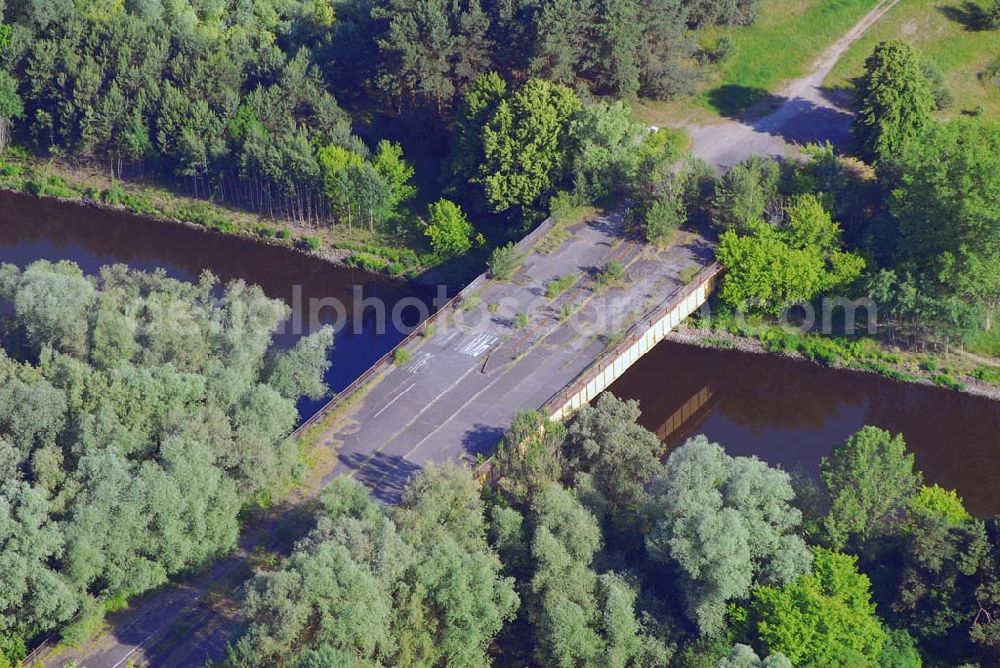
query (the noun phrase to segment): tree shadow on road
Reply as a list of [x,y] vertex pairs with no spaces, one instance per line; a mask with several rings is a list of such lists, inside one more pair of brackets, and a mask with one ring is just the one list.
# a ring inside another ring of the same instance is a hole
[[714,245],[706,239],[699,236],[684,242],[682,246],[694,256],[700,264],[707,265],[715,259]]
[[354,478],[368,487],[375,498],[385,503],[394,504],[400,501],[409,479],[421,468],[401,456],[381,453],[368,454],[358,453],[350,453],[340,457],[340,463],[353,472]]
[[[585,224],[592,229],[597,231],[610,238],[627,236],[627,232],[619,219],[608,216],[595,216],[587,220]],[[601,242],[609,246],[611,242]]]
[[821,143],[829,141],[838,149],[844,150],[849,146],[851,114],[845,110],[849,103],[845,93],[838,89],[821,91],[823,97],[834,106],[823,105],[804,98],[789,98],[774,94],[762,89],[736,85],[725,85],[709,92],[709,100],[723,115],[760,133],[775,136],[793,144]]
[[751,126],[755,131],[780,137],[787,142],[800,145],[829,142],[839,150],[844,150],[849,146],[850,140],[852,115],[845,110],[819,105],[809,100],[801,98],[795,98],[786,102],[782,114],[769,116],[756,122]]
[[851,79],[852,86],[823,86],[818,89],[823,98],[836,107],[843,109],[849,109],[853,106],[856,88],[858,79]]
[[480,423],[476,423],[462,436],[462,445],[466,454],[473,460],[479,456],[488,457],[492,455],[497,444],[505,434],[505,430],[499,427]]
[[742,122],[749,123],[774,111],[784,102],[784,98],[762,88],[731,84],[727,84],[708,91],[707,96],[709,102],[714,109],[724,117]]

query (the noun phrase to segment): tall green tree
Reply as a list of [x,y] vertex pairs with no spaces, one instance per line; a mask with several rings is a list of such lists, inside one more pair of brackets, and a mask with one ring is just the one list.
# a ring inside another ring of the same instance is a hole
[[23,104],[17,91],[17,83],[9,72],[3,71],[0,74],[0,151],[5,148],[9,140],[11,123],[23,116],[24,112]]
[[579,412],[570,425],[564,452],[568,469],[578,473],[586,472],[591,476],[595,487],[615,510],[636,510],[646,497],[645,488],[660,467],[661,444],[654,434],[637,424],[640,413],[638,403],[634,401],[622,401],[605,392],[594,406],[586,406]]
[[745,234],[749,230],[751,223],[767,219],[767,214],[775,211],[779,205],[778,187],[780,176],[780,169],[776,161],[755,157],[732,167],[716,182],[713,204],[715,225],[722,231],[734,230]]
[[383,140],[378,143],[377,150],[372,162],[375,169],[388,186],[389,194],[386,204],[389,215],[394,214],[402,204],[413,198],[416,194],[416,188],[410,182],[416,172],[413,167],[404,160],[401,145]]
[[543,195],[549,194],[562,177],[567,164],[568,134],[568,121],[581,107],[580,99],[568,88],[539,79],[532,79],[510,97],[500,102],[482,131],[482,140],[484,161],[480,166],[477,181],[482,185],[487,202],[495,212],[503,212],[515,207],[524,210],[536,207]]
[[840,225],[836,224],[814,194],[794,198],[785,209],[789,220],[783,229],[778,229],[760,220],[750,222],[751,235],[741,236],[734,230],[727,230],[720,238],[717,256],[727,271],[721,290],[722,299],[735,307],[751,307],[774,313],[802,301],[808,301],[835,288],[847,285],[859,277],[865,262],[859,255],[842,250]]
[[500,562],[486,543],[484,506],[469,470],[448,465],[424,469],[409,485],[402,504],[391,517],[371,500],[361,484],[343,477],[333,481],[321,497],[317,525],[281,569],[256,576],[248,588],[244,609],[252,624],[230,653],[231,665],[258,665],[263,662],[318,662],[346,657],[365,664],[482,666],[488,662],[487,653],[493,638],[519,605],[511,580],[500,576]]
[[877,427],[866,426],[842,443],[834,446],[832,453],[821,461],[821,477],[830,499],[830,509],[823,523],[825,535],[833,546],[839,548],[856,541],[861,542],[892,531],[901,522],[909,500],[918,493],[923,475],[914,469],[914,455],[906,451],[906,445],[901,435],[894,436]]
[[634,98],[638,94],[641,84],[641,72],[638,52],[640,48],[642,27],[640,3],[636,0],[603,0],[599,3],[597,31],[599,54],[596,64],[598,69],[597,82],[604,92],[620,99]]
[[981,520],[967,519],[957,523],[940,513],[917,513],[906,530],[897,534],[895,551],[881,557],[881,562],[873,565],[874,573],[884,582],[881,597],[887,616],[892,622],[910,630],[923,648],[944,661],[958,663],[976,660],[991,662],[1000,657],[1000,629],[996,616],[1000,603],[1000,573],[996,558],[996,532],[990,532]]
[[39,632],[66,621],[74,614],[78,605],[78,598],[65,576],[52,567],[53,560],[61,557],[65,538],[58,524],[52,519],[50,502],[44,490],[34,488],[27,483],[9,477],[0,488],[0,557],[5,565],[0,579],[0,663],[5,658],[12,663],[23,658],[24,645]]
[[903,148],[898,163],[899,179],[889,199],[889,208],[898,224],[900,259],[911,263],[949,293],[970,301],[981,309],[986,330],[991,328],[995,309],[1000,305],[1000,125],[959,121],[930,127]]
[[615,103],[599,102],[584,106],[571,120],[570,176],[576,196],[583,201],[600,201],[623,193],[635,178],[639,157],[636,147],[640,140],[643,129],[631,120],[631,108],[625,103],[620,101]]
[[428,207],[428,223],[424,233],[430,240],[431,246],[436,253],[443,257],[449,257],[462,254],[471,248],[474,229],[459,205],[446,199],[442,198]]
[[601,544],[601,533],[596,520],[569,492],[556,483],[548,483],[535,498],[532,507],[534,534],[531,544],[531,557],[536,569],[529,585],[532,598],[531,619],[538,628],[536,659],[544,665],[577,665],[595,661],[604,649],[602,640],[594,626],[596,609],[595,592],[597,578],[590,565]]
[[442,0],[420,0],[413,2],[398,0],[383,0],[374,4],[371,15],[384,25],[377,39],[381,64],[378,85],[388,99],[401,103],[414,104],[428,103],[440,109],[448,107],[468,85],[489,68],[491,45],[488,38],[490,20],[478,0],[464,0],[460,2],[446,2]]
[[908,142],[918,137],[931,120],[931,113],[934,103],[931,87],[922,69],[920,57],[910,44],[896,40],[879,43],[865,62],[865,71],[857,88],[855,104],[857,111],[853,131],[860,154],[869,160],[881,163],[894,161]]
[[537,4],[529,19],[535,27],[530,52],[529,71],[531,75],[562,85],[571,86],[578,80],[589,62],[592,45],[590,41],[597,18],[594,0],[545,0]]
[[887,637],[872,601],[869,578],[857,571],[855,557],[819,548],[816,552],[811,572],[781,587],[764,586],[755,591],[750,607],[749,619],[760,644],[767,652],[784,654],[795,666],[876,665]]

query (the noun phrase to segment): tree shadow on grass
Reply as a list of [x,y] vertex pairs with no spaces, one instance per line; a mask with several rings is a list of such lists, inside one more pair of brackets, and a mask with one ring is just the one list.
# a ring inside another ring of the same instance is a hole
[[985,10],[978,3],[968,0],[960,5],[949,5],[937,7],[938,11],[947,18],[962,25],[966,31],[975,32],[987,30],[991,29],[990,19]]

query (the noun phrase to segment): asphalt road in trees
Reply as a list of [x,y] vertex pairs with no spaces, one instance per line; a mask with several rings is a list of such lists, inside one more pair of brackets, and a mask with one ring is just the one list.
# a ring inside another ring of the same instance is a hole
[[[546,251],[529,251],[511,281],[489,281],[462,309],[436,322],[431,333],[416,340],[408,360],[391,368],[318,439],[337,455],[338,464],[322,483],[339,474],[352,475],[370,487],[374,496],[385,503],[396,503],[410,476],[426,463],[458,459],[470,462],[490,452],[519,410],[537,409],[572,381],[606,349],[611,339],[681,288],[688,278],[715,259],[710,244],[697,235],[683,232],[669,248],[655,249],[625,232],[621,214],[598,215],[541,238]],[[80,665],[119,668],[128,664],[173,667],[199,666],[225,656],[226,643],[235,640],[242,625],[236,593],[250,573],[258,547],[284,554],[309,528],[307,498],[257,524],[242,538],[240,551],[212,566],[206,574],[130,602],[130,608],[109,618],[109,632],[79,648],[70,648],[44,660],[46,665],[63,665],[72,660]],[[612,259],[623,265],[625,277],[615,285],[601,285],[599,271]]]

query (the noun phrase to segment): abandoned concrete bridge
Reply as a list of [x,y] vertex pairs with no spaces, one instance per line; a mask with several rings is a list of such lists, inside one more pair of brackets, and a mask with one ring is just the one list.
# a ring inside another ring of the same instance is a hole
[[[620,215],[599,216],[562,228],[550,222],[522,245],[524,256],[517,272],[506,282],[479,278],[398,346],[407,353],[389,353],[370,373],[370,377],[330,404],[331,411],[357,391],[352,405],[319,436],[337,455],[337,465],[324,482],[339,474],[352,475],[367,485],[378,500],[396,502],[409,477],[427,462],[460,459],[473,464],[488,457],[518,411],[544,409],[554,419],[563,419],[599,395],[678,324],[708,299],[719,273],[709,245],[698,235],[683,234],[667,248],[653,248],[625,233]],[[621,267],[620,278],[609,283],[608,263]]]

